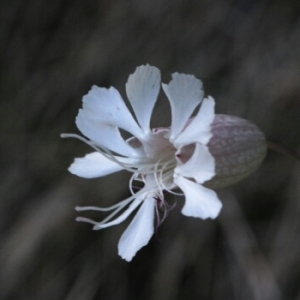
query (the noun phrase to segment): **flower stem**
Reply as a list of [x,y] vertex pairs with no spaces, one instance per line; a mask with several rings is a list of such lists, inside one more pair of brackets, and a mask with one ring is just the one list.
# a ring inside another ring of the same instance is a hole
[[269,141],[267,141],[268,148],[279,153],[286,155],[295,159],[299,161],[300,161],[300,154],[295,151],[289,149],[285,147]]

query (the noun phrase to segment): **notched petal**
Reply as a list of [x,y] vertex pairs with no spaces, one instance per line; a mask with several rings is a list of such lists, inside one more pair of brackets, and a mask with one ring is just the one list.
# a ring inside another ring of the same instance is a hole
[[157,68],[149,65],[137,67],[135,72],[129,76],[128,81],[126,84],[126,90],[128,98],[130,102],[135,113],[137,119],[144,132],[146,133],[150,132],[150,121],[152,112],[159,92],[161,79],[160,70]]
[[218,198],[216,193],[212,190],[204,187],[203,186],[184,178],[180,176],[176,176],[174,181],[180,189],[184,192],[185,196],[185,204],[182,210],[182,214],[190,217],[194,217],[204,219],[211,218],[213,219],[217,217],[222,207],[222,204]]
[[122,170],[122,167],[118,164],[110,160],[103,155],[97,152],[92,153],[88,154],[83,157],[79,158],[75,158],[74,162],[71,165],[68,170],[73,174],[85,178],[93,178],[105,176],[118,171]]
[[93,116],[89,115],[89,112],[85,111],[86,110],[81,109],[76,119],[76,124],[78,128],[82,133],[84,135],[101,147],[104,147],[118,154],[130,157],[136,156],[138,155],[137,151],[128,145],[124,140],[119,131],[117,127],[101,123],[101,121]]
[[118,251],[120,256],[127,261],[131,261],[131,259],[135,256],[136,252],[142,248],[143,246],[147,245],[154,232],[154,218],[155,200],[150,196],[145,199],[142,205],[137,213],[121,237],[118,246]]
[[170,133],[170,140],[174,141],[182,131],[187,122],[197,105],[201,103],[204,94],[202,82],[194,77],[193,75],[188,75],[184,74],[174,73],[172,76],[172,81],[168,84],[161,84],[170,102],[171,108],[172,117],[172,121]]
[[193,117],[188,125],[178,137],[174,141],[174,145],[178,148],[188,144],[195,143],[200,143],[206,145],[209,141],[212,136],[211,125],[214,119],[215,115],[214,111],[215,103],[214,99],[210,96],[202,101],[201,105],[197,114],[194,118]]
[[123,129],[131,133],[135,136],[139,137],[143,135],[142,131],[135,121],[128,109],[119,93],[115,88],[111,87],[109,89],[93,86],[89,93],[83,97],[83,110],[89,113],[87,116],[90,116],[99,123],[105,124],[118,127]]
[[212,178],[215,174],[215,161],[213,157],[209,151],[208,147],[200,144],[196,144],[194,152],[191,158],[185,163],[180,165],[175,168],[174,173],[182,176],[195,179],[197,183],[202,183]]

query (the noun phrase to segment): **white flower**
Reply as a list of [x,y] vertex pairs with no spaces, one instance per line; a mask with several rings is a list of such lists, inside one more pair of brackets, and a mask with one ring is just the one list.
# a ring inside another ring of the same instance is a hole
[[[160,72],[156,67],[147,65],[138,67],[134,73],[130,75],[126,87],[126,92],[136,117],[136,122],[116,89],[112,87],[108,89],[95,86],[83,98],[83,106],[76,119],[77,127],[89,140],[77,135],[63,133],[62,137],[75,137],[84,141],[93,147],[96,152],[91,153],[82,158],[76,158],[68,170],[73,174],[86,178],[101,177],[124,169],[133,173],[130,183],[131,197],[109,208],[85,207],[78,207],[77,210],[89,210],[112,211],[110,215],[100,223],[84,218],[77,219],[94,224],[94,229],[100,229],[121,223],[138,207],[138,211],[120,239],[118,247],[120,256],[129,262],[139,249],[148,243],[154,231],[154,219],[159,210],[168,208],[162,192],[167,191],[176,194],[173,189],[180,188],[185,196],[185,203],[182,210],[183,215],[205,219],[210,218],[216,218],[220,211],[222,205],[215,192],[201,185],[215,175],[215,161],[207,146],[212,135],[211,130],[211,124],[214,119],[214,100],[210,97],[203,99],[202,82],[191,75],[174,73],[169,84],[162,84],[162,88],[170,101],[172,120],[170,128],[158,128],[150,129],[150,119],[160,88],[161,79]],[[125,141],[120,133],[119,128],[132,134],[132,137]],[[133,181],[140,181],[145,185],[139,190],[134,192]],[[195,117],[191,118],[192,113],[198,107],[198,111]]]

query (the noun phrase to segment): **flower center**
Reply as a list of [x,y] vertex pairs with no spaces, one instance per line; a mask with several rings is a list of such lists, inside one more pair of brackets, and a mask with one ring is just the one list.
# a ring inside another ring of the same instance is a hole
[[130,167],[136,170],[132,176],[130,186],[131,191],[132,189],[134,181],[142,181],[146,185],[153,188],[162,194],[162,190],[169,190],[173,188],[173,171],[177,164],[177,162],[175,154],[177,150],[169,141],[168,137],[169,129],[165,128],[160,128],[156,129],[153,129],[152,133],[149,133],[145,139],[141,142],[134,138],[131,139],[127,142],[132,146],[136,146],[136,148],[140,150],[142,154],[137,163],[130,165]]

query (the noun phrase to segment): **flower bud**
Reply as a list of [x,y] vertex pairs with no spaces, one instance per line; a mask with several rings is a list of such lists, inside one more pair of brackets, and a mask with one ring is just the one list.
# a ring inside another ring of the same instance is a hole
[[211,125],[212,137],[208,144],[209,149],[215,160],[215,169],[216,175],[210,180],[205,183],[205,186],[216,189],[232,185],[245,178],[258,168],[262,162],[266,154],[267,149],[267,145],[265,137],[261,130],[254,124],[247,120],[233,116],[216,114],[213,122]]

